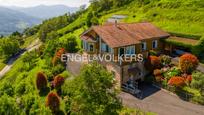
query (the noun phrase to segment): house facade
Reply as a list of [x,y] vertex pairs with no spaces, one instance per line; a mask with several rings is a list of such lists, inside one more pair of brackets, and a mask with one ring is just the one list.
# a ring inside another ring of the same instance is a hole
[[144,66],[144,62],[130,61],[126,62],[122,62],[118,60],[118,56],[125,55],[138,54],[142,54],[144,59],[144,60],[148,57],[150,49],[158,52],[162,51],[164,45],[163,44],[160,40],[160,39],[164,39],[169,37],[170,35],[167,33],[161,30],[152,24],[150,23],[144,22],[146,23],[133,23],[129,24],[115,23],[106,25],[96,26],[91,27],[90,29],[86,31],[81,35],[81,39],[83,43],[83,47],[84,53],[91,55],[95,55],[112,54],[117,61],[108,62],[106,61],[102,61],[98,62],[101,63],[108,71],[112,72],[118,84],[120,85],[129,81],[130,79],[134,81],[140,80],[144,80],[144,76],[148,73],[147,72]]

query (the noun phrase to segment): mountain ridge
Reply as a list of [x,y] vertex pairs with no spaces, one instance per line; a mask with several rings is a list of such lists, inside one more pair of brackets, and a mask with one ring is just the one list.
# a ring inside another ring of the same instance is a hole
[[62,15],[66,13],[73,13],[78,10],[78,7],[71,7],[64,5],[58,4],[60,5],[41,5],[30,7],[18,7],[16,6],[8,7],[17,11],[19,11],[31,16],[41,19],[47,19],[55,17]]

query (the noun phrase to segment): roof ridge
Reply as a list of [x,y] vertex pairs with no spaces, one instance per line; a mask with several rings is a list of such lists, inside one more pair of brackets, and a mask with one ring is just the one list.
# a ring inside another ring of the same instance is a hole
[[[122,22],[124,23],[118,22],[117,25],[125,25],[138,24],[148,23],[151,24],[150,22],[134,22],[128,23]],[[108,26],[112,26],[116,24],[114,22],[112,23],[100,25],[95,25],[91,27],[99,27]]]

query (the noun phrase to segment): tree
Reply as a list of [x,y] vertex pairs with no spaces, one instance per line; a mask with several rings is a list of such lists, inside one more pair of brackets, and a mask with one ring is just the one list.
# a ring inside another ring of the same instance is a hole
[[15,99],[11,97],[8,96],[8,95],[4,95],[0,97],[0,114],[3,115],[19,115],[20,114],[20,110],[16,103]]
[[78,45],[76,39],[78,39],[74,36],[72,36],[68,37],[64,42],[63,45],[65,49],[68,53],[76,53],[78,50]]
[[90,27],[92,26],[92,22],[91,21],[93,17],[94,17],[92,12],[89,12],[87,16],[86,23],[87,26]]
[[47,34],[47,38],[45,38],[50,40],[51,39],[55,39],[59,36],[58,35],[56,31],[53,31]]
[[51,109],[53,113],[55,113],[59,111],[60,109],[60,100],[59,96],[55,93],[54,92],[50,92],[46,98],[46,106],[50,108],[50,111]]
[[12,55],[16,54],[20,49],[20,45],[18,41],[14,39],[8,38],[2,38],[4,39],[0,39],[0,48],[5,56],[8,58],[9,57]]
[[196,56],[195,56],[191,54],[185,54],[181,56],[179,61],[179,65],[181,69],[182,72],[185,73],[189,74],[193,72],[195,69],[196,71],[197,65],[198,67],[199,62]]
[[44,73],[40,72],[38,72],[37,75],[36,83],[37,89],[41,91],[45,89],[46,87],[47,89],[47,79]]
[[84,114],[117,114],[117,111],[121,109],[122,106],[117,97],[117,94],[113,84],[114,82],[112,74],[108,72],[100,65],[96,63],[86,65],[82,68],[79,76],[71,81],[67,82],[66,83],[63,87],[63,95],[68,96],[71,101],[70,102],[70,109],[71,113]]

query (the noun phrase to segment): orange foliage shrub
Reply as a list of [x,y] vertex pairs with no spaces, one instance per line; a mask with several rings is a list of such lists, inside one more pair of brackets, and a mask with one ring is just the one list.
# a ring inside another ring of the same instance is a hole
[[199,61],[196,56],[195,56],[191,54],[184,54],[184,55],[180,57],[179,64],[182,72],[185,73],[192,73],[192,71],[194,71],[197,67],[199,63]]
[[46,88],[47,86],[47,78],[44,73],[40,72],[37,73],[36,85],[38,90],[42,90]]
[[175,87],[180,87],[185,85],[185,79],[183,77],[175,76],[176,77],[172,77],[168,82],[168,85],[177,86]]
[[161,63],[160,62],[160,58],[156,56],[149,56],[150,64],[151,62],[152,67],[156,69],[156,68],[160,68]]
[[187,83],[191,83],[192,79],[192,75],[188,75],[185,80],[186,80]]
[[59,75],[55,77],[54,80],[54,87],[58,89],[59,88],[62,86],[65,80],[64,77],[63,77]]
[[53,56],[52,63],[54,67],[56,63],[60,58],[61,60],[61,55],[65,53],[65,49],[63,48],[60,49],[56,52],[54,58]]
[[60,100],[59,96],[55,93],[54,92],[50,92],[46,98],[46,106],[50,108],[52,111],[52,112],[56,113],[55,112],[59,111],[60,105]]

